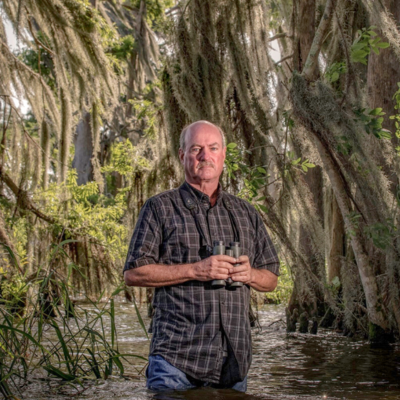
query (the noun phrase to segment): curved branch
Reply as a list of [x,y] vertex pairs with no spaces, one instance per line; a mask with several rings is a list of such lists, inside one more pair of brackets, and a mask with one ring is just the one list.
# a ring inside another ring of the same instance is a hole
[[334,8],[336,4],[336,0],[327,0],[325,10],[317,30],[315,34],[313,42],[305,64],[302,74],[306,79],[310,79],[315,69],[318,62],[318,57],[324,40],[332,18]]
[[28,192],[18,187],[8,174],[4,172],[1,173],[0,179],[8,186],[15,196],[17,200],[17,205],[22,209],[27,210],[31,212],[41,219],[51,224],[55,224],[58,222],[54,218],[43,213],[39,210],[37,206],[33,203],[29,197]]

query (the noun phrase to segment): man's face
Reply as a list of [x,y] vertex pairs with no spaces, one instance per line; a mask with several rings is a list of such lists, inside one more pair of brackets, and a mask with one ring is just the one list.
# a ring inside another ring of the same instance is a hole
[[185,136],[185,151],[179,149],[179,156],[185,170],[186,179],[189,183],[200,184],[206,182],[213,182],[218,181],[223,169],[226,151],[226,147],[223,147],[221,134],[218,129],[214,126],[202,123],[199,123],[192,126]]

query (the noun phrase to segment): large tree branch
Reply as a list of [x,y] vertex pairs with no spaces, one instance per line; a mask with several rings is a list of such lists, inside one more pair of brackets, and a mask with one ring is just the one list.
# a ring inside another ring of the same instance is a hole
[[317,30],[315,34],[314,39],[303,70],[302,74],[306,79],[310,80],[316,67],[318,62],[318,58],[320,51],[331,21],[334,9],[336,4],[336,0],[327,0],[325,10]]
[[15,196],[17,200],[17,204],[20,208],[31,212],[41,219],[51,224],[55,224],[58,222],[54,218],[45,214],[40,211],[37,207],[31,200],[29,197],[28,192],[18,187],[8,174],[4,172],[1,173],[0,179],[8,186]]

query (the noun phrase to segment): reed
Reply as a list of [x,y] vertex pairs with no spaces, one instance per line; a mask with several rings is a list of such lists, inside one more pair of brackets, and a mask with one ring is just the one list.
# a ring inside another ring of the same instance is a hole
[[[114,298],[123,288],[122,284],[104,301],[102,292],[96,300],[88,299],[81,305],[75,304],[71,297],[72,290],[67,279],[57,270],[57,265],[61,265],[60,257],[69,257],[62,247],[71,241],[68,240],[54,246],[51,251],[47,265],[41,267],[33,274],[29,276],[24,275],[21,268],[16,268],[17,281],[21,283],[17,291],[0,294],[0,393],[7,399],[15,399],[20,395],[30,376],[37,372],[47,375],[47,379],[56,378],[63,384],[82,385],[86,380],[105,379],[112,375],[122,376],[124,372],[124,362],[130,363],[129,357],[145,358],[132,354],[121,354],[118,347],[118,336],[115,318],[115,303]],[[139,310],[135,305],[135,309],[141,325],[147,334]],[[71,268],[77,268],[70,261]]]

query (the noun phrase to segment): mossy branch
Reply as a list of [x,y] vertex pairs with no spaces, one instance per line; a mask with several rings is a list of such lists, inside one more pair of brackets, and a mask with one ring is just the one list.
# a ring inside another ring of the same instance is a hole
[[323,43],[333,15],[333,11],[336,5],[336,0],[327,0],[325,10],[320,22],[319,26],[315,34],[313,42],[305,64],[302,74],[306,79],[311,79],[313,73],[318,63],[318,57],[320,53],[321,49]]
[[51,224],[57,224],[57,221],[52,217],[45,214],[41,212],[38,208],[31,200],[29,196],[28,192],[18,187],[18,186],[11,178],[6,172],[2,172],[0,178],[9,188],[15,196],[17,200],[17,204],[20,208],[31,212],[41,219]]

